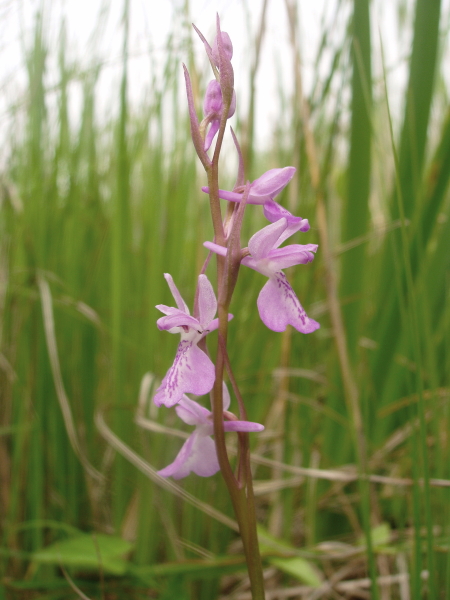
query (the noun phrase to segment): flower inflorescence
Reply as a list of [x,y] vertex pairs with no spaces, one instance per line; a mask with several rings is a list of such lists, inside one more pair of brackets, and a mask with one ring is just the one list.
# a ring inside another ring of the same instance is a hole
[[[230,191],[218,189],[218,160],[227,120],[236,112],[233,68],[231,64],[233,49],[229,35],[221,31],[218,19],[216,37],[211,47],[200,31],[195,28],[204,44],[215,78],[207,86],[203,104],[204,119],[198,122],[189,74],[184,66],[192,140],[195,148],[208,176],[208,185],[201,188],[209,195],[215,235],[214,241],[205,241],[203,245],[218,257],[218,299],[204,271],[209,263],[209,257],[198,279],[194,317],[190,312],[170,274],[164,274],[177,306],[156,305],[165,316],[157,320],[157,328],[181,335],[174,361],[155,393],[154,402],[159,406],[174,407],[178,415],[184,422],[196,426],[173,463],[159,471],[160,475],[181,478],[193,472],[201,476],[211,476],[221,468],[216,446],[211,436],[221,430],[238,432],[242,434],[264,430],[262,425],[248,421],[240,398],[240,420],[229,412],[230,396],[226,385],[222,382],[223,366],[217,379],[217,369],[208,354],[205,337],[214,330],[219,330],[218,353],[222,353],[228,367],[224,332],[231,317],[228,307],[237,280],[240,264],[250,268],[269,278],[258,295],[257,306],[261,320],[270,329],[277,332],[285,331],[289,324],[302,333],[310,333],[319,328],[319,324],[307,315],[282,269],[311,262],[317,249],[317,244],[280,246],[293,234],[310,230],[308,220],[293,215],[274,200],[292,179],[296,170],[293,166],[271,169],[252,182],[244,183],[244,164],[238,141],[231,129],[239,160],[238,177],[234,189]],[[251,237],[246,248],[240,245],[241,225],[247,204],[262,205],[264,215],[270,223]],[[214,401],[210,412],[185,394],[201,396],[212,392],[220,391],[219,402],[222,418],[214,420]],[[220,199],[229,202],[225,220],[221,217]],[[240,396],[233,380],[235,395]],[[215,386],[216,379],[223,387]],[[215,149],[211,149],[215,139]]]

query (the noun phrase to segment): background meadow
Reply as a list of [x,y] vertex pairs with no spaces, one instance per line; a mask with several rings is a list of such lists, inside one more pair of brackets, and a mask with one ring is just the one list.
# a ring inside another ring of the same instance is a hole
[[[248,179],[253,180],[268,168],[293,165],[298,173],[280,197],[281,204],[310,221],[311,230],[295,243],[320,243],[314,263],[287,273],[309,315],[321,323],[321,329],[310,335],[271,332],[261,324],[255,304],[262,277],[253,271],[242,272],[233,302],[230,335],[231,359],[252,420],[266,424],[265,433],[253,437],[254,476],[268,599],[301,598],[445,599],[450,595],[450,466],[449,459],[450,337],[450,148],[448,3],[435,0],[396,1],[388,30],[383,1],[338,1],[325,5],[314,50],[306,47],[300,2],[276,0],[276,11],[283,15],[282,52],[270,55],[277,68],[272,78],[263,69],[274,1],[264,0],[257,8],[242,2],[242,21],[235,28],[247,33],[245,58],[236,54],[238,109],[233,124],[244,147]],[[158,409],[150,402],[152,389],[171,363],[177,340],[157,331],[155,304],[172,302],[162,273],[171,273],[188,304],[192,306],[194,281],[206,255],[200,242],[213,238],[203,180],[190,140],[180,62],[191,70],[199,109],[208,78],[207,61],[189,24],[198,16],[187,4],[174,5],[172,28],[159,46],[147,48],[145,77],[133,67],[128,23],[135,4],[125,2],[116,28],[113,60],[94,50],[89,61],[76,58],[57,4],[34,5],[33,17],[21,31],[21,79],[13,91],[4,84],[0,182],[0,598],[88,598],[249,599],[245,564],[221,475],[164,483],[154,472],[172,461],[183,440],[170,430],[179,426],[173,410]],[[248,237],[265,224],[261,210],[247,211],[245,229]],[[233,184],[235,159],[230,145],[222,173],[223,189]],[[144,81],[140,96],[131,93],[140,75]],[[234,41],[233,21],[222,23]],[[100,18],[94,45],[102,35]],[[205,34],[212,40],[213,22]]]

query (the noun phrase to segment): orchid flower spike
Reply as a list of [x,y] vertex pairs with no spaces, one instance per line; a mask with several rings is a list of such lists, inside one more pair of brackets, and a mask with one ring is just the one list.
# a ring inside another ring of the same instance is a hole
[[[174,462],[157,472],[164,477],[172,476],[175,480],[185,477],[192,471],[200,476],[206,477],[211,476],[220,470],[215,444],[211,436],[213,432],[213,426],[212,413],[196,402],[183,395],[175,410],[180,418],[189,425],[195,425],[195,429],[183,445]],[[234,420],[224,421],[224,430],[239,432],[258,432],[264,429],[263,425],[253,422]],[[223,390],[223,408],[226,412],[230,405],[230,396],[224,383]],[[223,415],[229,418],[235,416],[227,412]]]
[[[250,191],[247,203],[252,204],[258,204],[263,205],[278,195],[286,186],[290,182],[296,171],[295,167],[287,166],[289,167],[271,169],[250,184]],[[219,197],[225,200],[236,202],[240,202],[242,198],[244,189],[242,185],[242,188],[238,188],[232,192],[224,190],[219,190]],[[209,187],[202,187],[202,191],[209,193]]]
[[166,330],[170,333],[181,333],[181,338],[173,364],[167,372],[154,397],[155,404],[159,406],[163,404],[170,407],[178,403],[186,392],[201,395],[208,393],[213,388],[215,377],[215,370],[214,365],[210,359],[196,344],[211,331],[218,328],[218,318],[214,319],[217,308],[217,301],[211,284],[205,274],[200,274],[198,280],[199,292],[198,296],[199,316],[198,320],[191,315],[188,308],[176,286],[170,274],[166,273],[165,278],[169,286],[178,308],[161,305],[155,307],[167,316],[159,318],[156,324],[160,330]]
[[[206,136],[204,148],[206,152],[210,147],[212,142],[220,127],[220,123],[223,104],[222,93],[220,84],[216,79],[209,82],[205,95],[204,104],[204,112],[205,118],[203,122],[206,125],[211,122],[210,128]],[[236,107],[236,96],[233,89],[232,101],[228,112],[227,119],[234,115]]]
[[[264,285],[258,297],[257,304],[261,319],[269,329],[279,332],[284,331],[289,324],[302,333],[310,333],[320,327],[319,323],[308,317],[286,277],[282,269],[299,264],[306,264],[312,261],[318,246],[314,244],[301,245],[295,244],[279,248],[282,242],[294,233],[286,218],[282,217],[275,222],[265,227],[254,235],[249,241],[248,248],[250,255],[243,258],[241,263],[261,273],[269,278],[268,282]],[[227,249],[214,243],[206,242],[203,245],[217,254],[226,255]],[[297,227],[297,231],[301,229],[301,222]]]

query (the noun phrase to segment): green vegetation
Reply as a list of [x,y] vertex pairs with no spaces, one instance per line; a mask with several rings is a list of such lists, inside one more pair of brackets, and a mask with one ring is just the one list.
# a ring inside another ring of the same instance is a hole
[[[152,377],[161,378],[172,361],[176,339],[157,332],[155,303],[171,303],[163,272],[171,273],[188,304],[205,254],[200,242],[213,237],[191,141],[181,85],[181,60],[188,62],[200,99],[206,83],[194,65],[191,30],[179,26],[176,43],[169,37],[161,76],[154,76],[145,106],[130,105],[127,92],[129,75],[125,58],[121,86],[111,91],[120,110],[112,120],[99,119],[97,102],[101,63],[84,70],[68,62],[63,33],[58,54],[59,84],[48,90],[45,82],[50,54],[44,19],[38,16],[24,61],[28,82],[25,96],[10,109],[9,156],[0,174],[0,598],[75,598],[77,588],[90,597],[187,599],[245,598],[245,567],[225,486],[219,475],[206,480],[192,476],[180,482],[162,482],[154,472],[172,461],[181,444],[166,428],[176,427],[173,412],[150,405]],[[329,73],[314,82],[310,98],[304,98],[295,0],[285,0],[291,24],[293,97],[278,91],[281,119],[275,124],[270,152],[253,147],[254,95],[238,126],[253,180],[267,168],[294,164],[299,171],[280,201],[294,213],[309,219],[313,229],[296,242],[321,244],[313,263],[288,275],[309,315],[322,323],[319,332],[306,336],[295,333],[274,334],[260,323],[255,304],[262,277],[250,270],[242,271],[231,309],[236,318],[230,323],[231,359],[252,420],[266,423],[266,433],[254,437],[255,489],[264,566],[268,569],[267,590],[285,589],[284,598],[361,598],[371,587],[371,598],[445,599],[450,595],[450,301],[450,112],[441,63],[445,54],[445,21],[439,0],[417,0],[405,23],[413,32],[402,118],[391,117],[386,76],[376,81],[371,69],[384,61],[374,31],[369,0],[355,0],[342,41],[324,26],[315,71],[322,74],[325,52],[331,53]],[[83,92],[78,118],[68,115],[74,84]],[[250,236],[264,221],[260,210],[247,213],[246,231]],[[258,68],[258,53],[250,71],[250,88]]]

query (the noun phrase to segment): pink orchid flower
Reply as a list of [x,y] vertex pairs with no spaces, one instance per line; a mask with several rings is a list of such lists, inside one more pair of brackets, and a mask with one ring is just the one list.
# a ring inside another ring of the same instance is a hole
[[218,318],[214,319],[217,308],[217,303],[213,288],[206,275],[201,274],[198,279],[199,292],[198,296],[199,318],[191,316],[188,308],[176,286],[170,274],[166,273],[165,278],[169,286],[178,308],[161,305],[155,307],[166,315],[158,319],[157,323],[158,329],[181,334],[181,338],[174,361],[164,378],[154,397],[155,404],[159,406],[163,404],[168,407],[173,406],[179,402],[185,393],[192,393],[196,395],[203,395],[209,392],[213,387],[215,378],[215,370],[214,365],[208,356],[196,344],[211,331],[218,328]]
[[[319,323],[308,317],[286,277],[282,269],[299,264],[306,264],[312,261],[318,246],[314,244],[301,245],[295,244],[279,248],[282,243],[296,231],[301,230],[303,223],[289,224],[287,218],[283,217],[254,234],[249,241],[248,248],[250,255],[243,258],[241,263],[261,273],[269,278],[268,282],[264,285],[258,297],[257,304],[261,319],[269,329],[279,332],[284,331],[289,323],[301,333],[310,333],[320,327]],[[211,242],[205,242],[204,246],[216,253],[225,256],[227,252],[226,248]]]
[[[186,423],[190,425],[195,425],[195,429],[183,445],[174,462],[157,472],[164,477],[172,476],[175,480],[185,477],[191,472],[204,477],[212,476],[220,470],[215,444],[212,438],[213,428],[212,413],[196,402],[183,395],[175,409],[179,417]],[[224,421],[224,430],[239,432],[258,432],[264,430],[264,425],[252,422],[235,420],[235,416],[227,412],[230,404],[230,397],[227,389],[224,384],[223,401],[224,416],[233,419]]]

